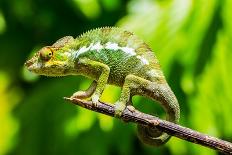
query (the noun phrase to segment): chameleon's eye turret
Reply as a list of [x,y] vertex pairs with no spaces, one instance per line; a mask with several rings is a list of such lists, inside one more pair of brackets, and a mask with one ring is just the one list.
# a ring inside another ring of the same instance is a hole
[[47,61],[50,60],[53,55],[53,53],[52,49],[48,47],[44,47],[40,52],[40,56],[41,60]]

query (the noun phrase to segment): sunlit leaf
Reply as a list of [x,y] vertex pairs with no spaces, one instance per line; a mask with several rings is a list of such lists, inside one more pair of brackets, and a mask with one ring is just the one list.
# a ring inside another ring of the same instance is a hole
[[0,155],[3,155],[10,151],[16,144],[17,142],[17,135],[19,127],[19,123],[17,119],[12,114],[13,109],[17,103],[18,103],[22,96],[21,95],[20,91],[14,88],[13,90],[13,88],[9,90],[8,87],[9,87],[10,79],[4,72],[0,71],[0,108],[0,135]]

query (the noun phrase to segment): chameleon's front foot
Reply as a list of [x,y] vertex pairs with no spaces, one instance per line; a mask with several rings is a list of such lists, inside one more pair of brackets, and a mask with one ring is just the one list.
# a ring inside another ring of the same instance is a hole
[[120,101],[117,101],[115,104],[115,115],[114,113],[115,117],[119,117],[117,118],[121,117],[122,114],[126,107],[126,104]]
[[88,98],[89,97],[87,93],[85,92],[87,91],[78,91],[72,95],[71,98],[75,98],[80,99]]
[[97,84],[97,82],[95,81],[93,81],[87,90],[83,91],[78,91],[74,93],[71,97],[71,98],[84,99],[91,97],[91,96],[94,92],[96,88]]
[[[87,93],[85,92],[87,91],[79,91],[75,93],[70,97],[72,98],[81,99],[85,99],[90,97],[91,96]],[[91,98],[92,102],[94,107],[97,107],[99,99],[100,98],[99,95],[95,94],[93,94]]]

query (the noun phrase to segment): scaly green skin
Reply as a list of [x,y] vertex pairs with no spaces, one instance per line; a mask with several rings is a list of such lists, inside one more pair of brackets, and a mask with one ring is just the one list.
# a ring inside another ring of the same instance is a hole
[[[167,120],[177,123],[179,119],[179,105],[177,100],[167,83],[161,70],[157,59],[149,46],[136,36],[130,32],[122,30],[118,28],[106,27],[89,31],[75,39],[73,37],[69,36],[62,38],[51,46],[46,46],[39,51],[29,60],[25,64],[29,70],[40,75],[52,76],[83,75],[93,79],[93,82],[87,91],[79,91],[74,93],[72,97],[79,98],[86,98],[91,97],[95,107],[107,83],[110,84],[122,87],[121,98],[115,103],[116,116],[119,118],[127,103],[131,103],[131,99],[133,95],[140,95],[145,96],[159,102],[160,104],[165,110],[167,114]],[[138,126],[139,137],[144,143],[156,146],[158,146],[167,142],[170,136],[155,129],[150,129],[142,126]]]

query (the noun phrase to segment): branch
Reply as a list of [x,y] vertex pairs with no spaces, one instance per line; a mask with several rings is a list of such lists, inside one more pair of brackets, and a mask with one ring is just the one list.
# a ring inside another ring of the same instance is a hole
[[[127,106],[127,107],[122,114],[121,119],[126,122],[132,122],[153,128],[155,127],[168,134],[179,138],[190,142],[205,146],[212,149],[217,150],[225,154],[232,154],[232,143],[207,135],[179,125],[160,119],[157,117],[143,113],[135,109],[131,106]],[[90,110],[108,115],[114,117],[114,105],[100,102],[98,102],[98,107],[94,107],[91,101],[79,100],[81,99],[67,98],[65,97],[64,99],[69,101],[77,105]]]

